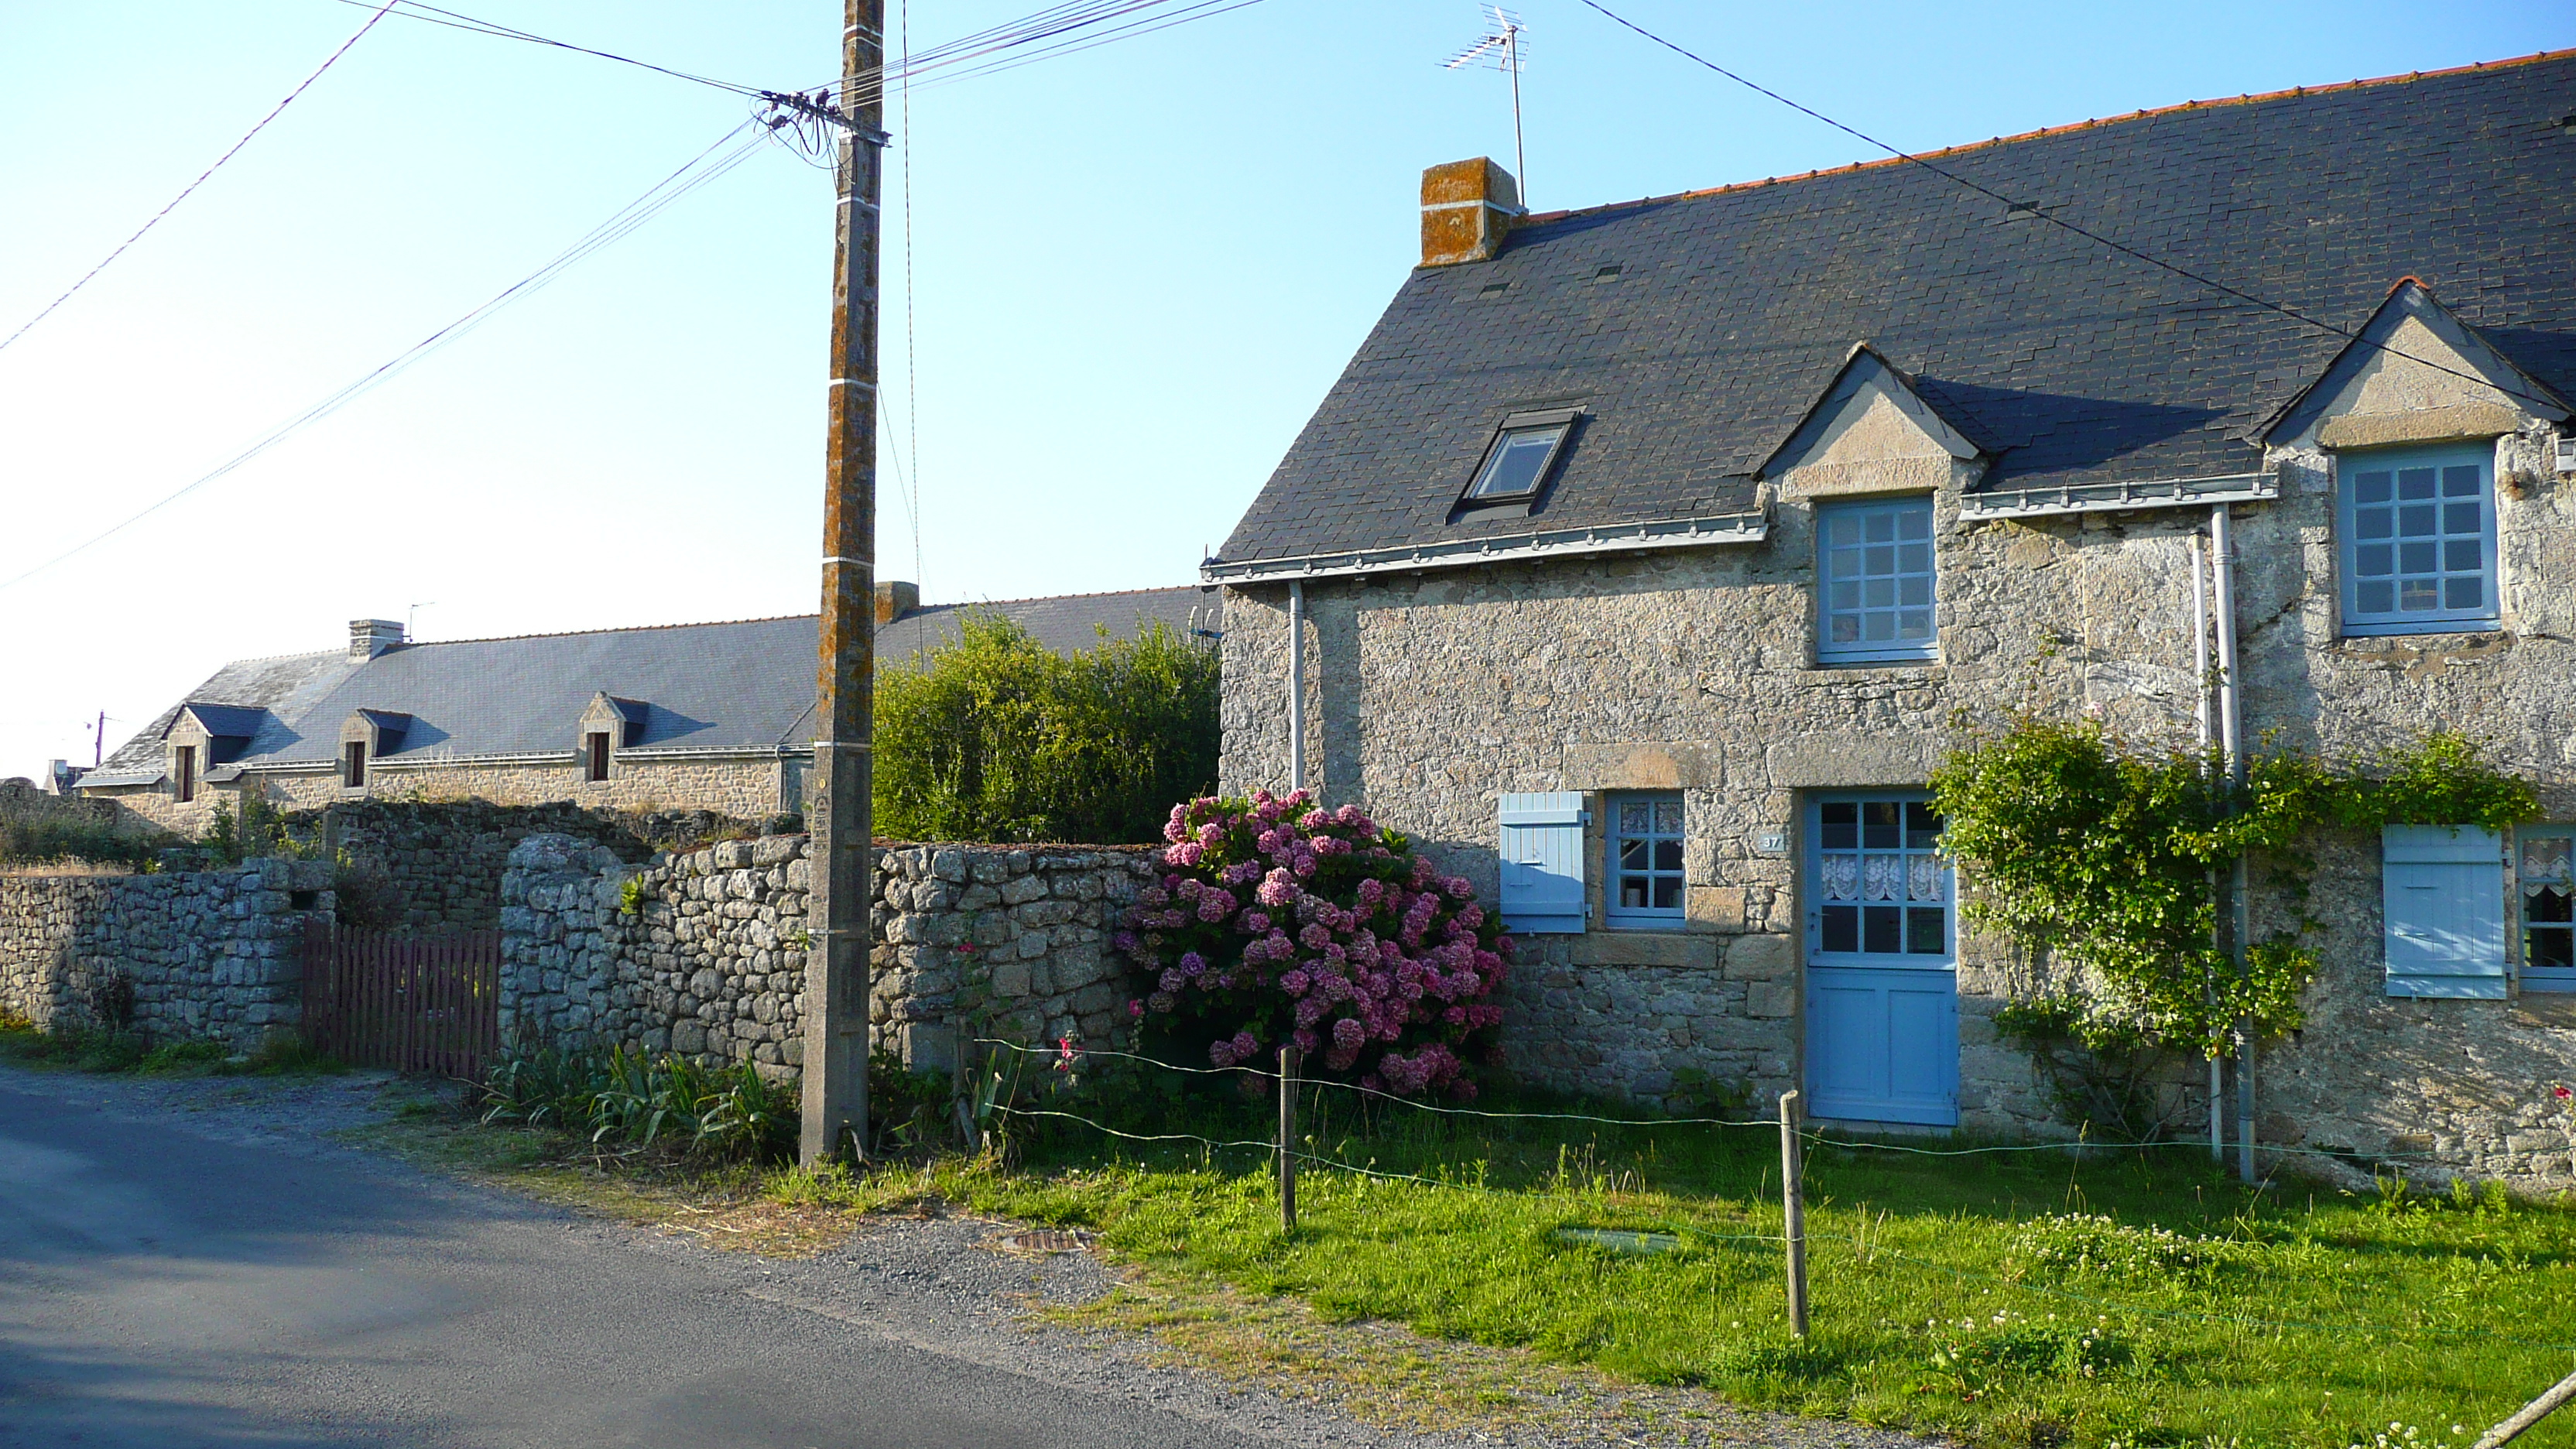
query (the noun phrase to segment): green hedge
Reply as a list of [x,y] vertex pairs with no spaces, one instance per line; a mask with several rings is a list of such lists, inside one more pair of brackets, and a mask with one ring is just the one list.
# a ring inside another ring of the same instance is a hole
[[887,670],[878,678],[875,717],[874,826],[879,835],[918,840],[1156,842],[1173,804],[1213,790],[1217,768],[1219,667],[1216,650],[1155,622],[1132,640],[1109,640],[1067,656],[1056,655],[1006,617],[970,610],[956,642],[930,653],[926,664]]

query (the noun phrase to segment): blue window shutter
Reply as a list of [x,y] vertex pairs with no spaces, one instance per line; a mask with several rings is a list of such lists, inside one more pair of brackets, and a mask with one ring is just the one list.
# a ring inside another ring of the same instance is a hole
[[2507,995],[2501,836],[2495,832],[2467,826],[2387,826],[2383,832],[2384,939],[2389,996],[2500,999]]
[[1577,791],[1501,794],[1499,802],[1502,919],[1507,929],[1523,933],[1581,933],[1585,925],[1585,887],[1583,837],[1583,795]]

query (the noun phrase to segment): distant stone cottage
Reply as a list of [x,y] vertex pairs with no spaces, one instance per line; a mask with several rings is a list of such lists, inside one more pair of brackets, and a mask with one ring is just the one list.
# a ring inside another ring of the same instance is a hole
[[[1509,175],[1481,159],[1425,173],[1421,260],[1202,578],[1226,589],[1223,782],[1232,790],[1304,783],[1415,835],[1500,898],[1524,945],[1510,1052],[1523,1073],[1555,1085],[1659,1099],[1710,1079],[1805,1091],[1820,1116],[1880,1124],[2027,1131],[2057,1114],[2033,1063],[1988,1024],[2025,962],[1961,929],[1924,782],[1943,755],[2016,705],[2188,741],[2195,716],[2194,543],[2226,512],[2245,730],[2355,756],[2441,726],[2471,729],[2542,789],[2550,822],[2504,839],[2477,831],[2321,841],[2312,914],[2327,963],[2303,1034],[2261,1058],[2263,1141],[2476,1171],[2566,1178],[2570,1137],[2550,1085],[2576,1077],[2569,859],[2576,792],[2576,51],[2515,62],[2143,113],[1937,153],[1940,169],[1890,162],[1574,212],[1524,215]],[[2157,267],[2052,223],[2053,217],[2172,265]]]
[[[622,810],[706,810],[746,819],[802,810],[817,676],[817,620],[815,616],[412,644],[395,621],[354,620],[347,649],[229,663],[76,782],[79,795],[113,801],[147,820],[190,835],[204,831],[218,808],[252,790],[289,809],[378,796],[484,800],[504,805],[570,802]],[[965,610],[985,607],[1024,626],[1045,647],[1068,652],[1161,623],[1180,633],[1218,634],[1216,591],[1196,586],[961,605],[921,605],[911,583],[878,586],[878,651],[883,667],[924,656],[955,640]]]

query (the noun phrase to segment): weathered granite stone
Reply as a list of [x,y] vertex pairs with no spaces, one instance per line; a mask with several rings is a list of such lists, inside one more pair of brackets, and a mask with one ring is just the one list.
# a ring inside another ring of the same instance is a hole
[[[805,836],[774,836],[632,863],[572,837],[536,835],[514,847],[502,889],[504,1034],[576,1047],[622,1044],[679,1052],[716,1065],[747,1060],[782,1080],[792,1078],[800,1059],[809,868]],[[1152,851],[1137,847],[1038,852],[1007,845],[894,846],[882,848],[873,877],[871,1018],[879,1044],[901,1050],[916,1066],[945,1066],[960,1032],[1035,1041],[1041,1032],[1106,1041],[1126,1001],[1141,992],[1108,944],[1139,877],[1152,874]],[[632,915],[623,908],[630,876],[640,892]]]

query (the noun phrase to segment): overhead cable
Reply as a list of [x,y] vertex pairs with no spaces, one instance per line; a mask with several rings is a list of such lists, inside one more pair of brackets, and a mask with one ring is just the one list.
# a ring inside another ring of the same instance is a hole
[[1762,85],[1624,17],[1594,0],[1582,0],[1583,4],[1630,31],[1744,87],[1948,181],[2005,205],[2009,214],[2043,221],[2074,235],[2237,300],[2375,350],[2555,410],[2562,404],[2480,375],[2402,351],[2386,343],[2365,338],[2359,332],[2239,288],[2074,223],[2029,202],[2015,200],[1960,173],[1895,146]]
[[[42,321],[128,250],[242,149],[387,15],[400,0],[388,0],[354,33],[225,152],[123,242],[58,297],[0,342],[2,351]],[[367,0],[347,0],[363,6]]]
[[755,124],[747,119],[535,271],[267,433],[217,467],[105,529],[0,583],[0,591],[16,586],[107,540],[170,504],[239,469],[300,430],[319,421],[477,325],[508,304],[540,290],[578,262],[632,233],[674,202],[739,165],[767,144]]
[[[676,69],[627,56],[559,40],[411,0],[391,0],[386,7],[401,18],[583,54],[660,73],[667,76],[747,96],[759,95],[757,88]],[[364,5],[370,0],[340,0],[341,4]]]

